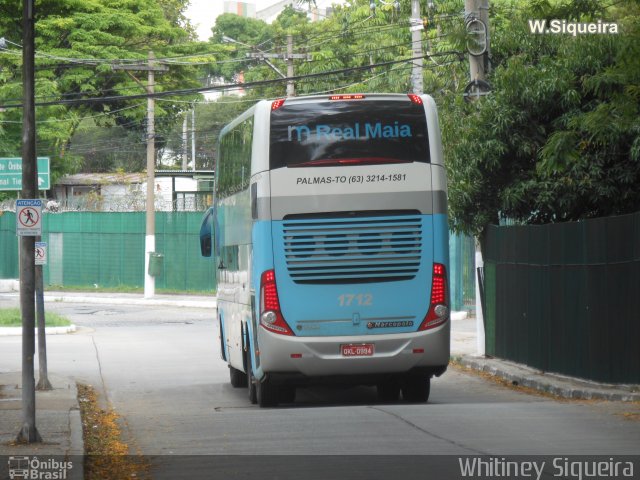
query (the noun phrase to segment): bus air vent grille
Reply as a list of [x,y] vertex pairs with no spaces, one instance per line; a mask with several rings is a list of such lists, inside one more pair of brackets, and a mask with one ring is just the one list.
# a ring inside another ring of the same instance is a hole
[[384,217],[336,218],[323,218],[303,220],[284,220],[283,225],[283,238],[284,254],[289,275],[297,283],[357,283],[408,280],[414,278],[419,269],[422,253],[422,224],[420,216],[382,216]]

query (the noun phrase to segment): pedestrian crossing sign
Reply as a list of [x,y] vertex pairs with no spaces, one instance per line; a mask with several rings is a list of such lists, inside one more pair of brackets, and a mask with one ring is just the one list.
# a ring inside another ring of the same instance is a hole
[[42,199],[18,199],[16,202],[16,232],[17,236],[40,236],[42,232]]

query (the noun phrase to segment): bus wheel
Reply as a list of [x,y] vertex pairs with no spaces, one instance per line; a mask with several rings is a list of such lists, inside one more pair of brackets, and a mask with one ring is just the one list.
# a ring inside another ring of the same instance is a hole
[[410,376],[404,380],[401,387],[403,399],[407,402],[414,403],[423,403],[427,402],[430,394],[430,378],[426,378],[423,376]]
[[231,366],[229,366],[230,377],[230,381],[231,385],[235,388],[240,388],[247,387],[248,382],[247,375],[243,372]]
[[399,401],[401,387],[399,382],[395,379],[389,379],[381,382],[377,384],[377,389],[378,399],[383,402],[387,403],[391,403]]
[[251,404],[257,404],[257,392],[256,381],[253,373],[251,357],[251,345],[249,344],[246,351],[247,359],[246,363],[247,367],[248,396]]
[[296,387],[292,386],[281,386],[279,390],[278,397],[280,403],[292,403],[295,401],[296,391]]
[[257,401],[260,407],[273,407],[278,405],[279,399],[279,391],[278,387],[272,384],[267,381],[263,382],[256,382],[257,396]]

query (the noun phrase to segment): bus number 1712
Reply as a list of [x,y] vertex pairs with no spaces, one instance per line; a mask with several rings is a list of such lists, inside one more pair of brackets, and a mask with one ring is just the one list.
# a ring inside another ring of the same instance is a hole
[[343,294],[338,297],[338,302],[340,307],[346,307],[354,305],[361,306],[371,306],[373,303],[373,298],[372,294],[366,293],[362,294]]

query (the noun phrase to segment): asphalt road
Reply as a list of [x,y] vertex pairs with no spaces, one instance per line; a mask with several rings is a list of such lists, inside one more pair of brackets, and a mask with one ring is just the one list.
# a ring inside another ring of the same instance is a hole
[[[455,369],[432,381],[430,402],[424,405],[378,403],[375,388],[300,388],[295,404],[262,410],[248,401],[246,390],[231,388],[226,364],[219,359],[217,336],[212,312],[202,309],[130,306],[113,306],[57,303],[48,305],[46,310],[64,314],[80,327],[76,334],[48,336],[49,371],[96,386],[125,420],[131,451],[151,455],[363,455],[381,457],[390,455],[640,455],[640,422],[625,418],[628,405],[614,402],[562,401],[521,392]],[[3,368],[20,370],[20,337],[0,337],[0,361]]]

